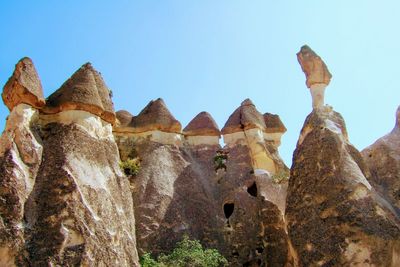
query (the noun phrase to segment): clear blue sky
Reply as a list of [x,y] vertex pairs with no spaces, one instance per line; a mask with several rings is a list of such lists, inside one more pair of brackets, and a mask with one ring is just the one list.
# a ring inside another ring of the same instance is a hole
[[[400,102],[400,93],[398,81],[400,76],[400,33],[400,1],[297,1],[217,1],[213,0],[191,1],[155,1],[150,0],[134,1],[52,1],[14,1],[1,1],[0,8],[0,84],[4,85],[18,60],[26,55],[32,58],[40,75],[46,96],[50,95],[77,69],[84,63],[89,61],[99,70],[114,93],[115,110],[125,109],[136,115],[151,99],[162,97],[174,115],[184,126],[198,113],[204,110],[210,112],[221,127],[244,98],[251,98],[261,112],[278,113],[288,129],[279,152],[290,166],[293,151],[306,115],[311,111],[311,99],[295,55],[303,44],[307,44],[323,58],[333,75],[332,81],[326,92],[326,102],[343,115],[346,120],[351,142],[360,150],[393,129],[395,111]],[[0,112],[1,129],[8,112],[5,106],[1,105]]]

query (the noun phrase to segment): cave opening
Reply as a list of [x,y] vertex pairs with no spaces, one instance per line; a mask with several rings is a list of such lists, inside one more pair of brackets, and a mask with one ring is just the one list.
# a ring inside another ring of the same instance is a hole
[[234,208],[234,203],[225,203],[223,207],[224,212],[226,219],[229,219],[232,214],[233,214]]
[[256,197],[257,197],[257,191],[258,193],[257,186],[257,185],[255,181],[254,181],[252,185],[247,188],[247,191],[251,196]]

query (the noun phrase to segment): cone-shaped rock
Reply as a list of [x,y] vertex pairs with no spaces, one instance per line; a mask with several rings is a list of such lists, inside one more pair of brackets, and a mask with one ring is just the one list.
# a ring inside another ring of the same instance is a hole
[[370,174],[359,152],[348,141],[344,121],[340,114],[327,108],[315,110],[308,116],[304,124],[298,144],[293,156],[293,163],[290,176],[286,206],[286,215],[289,235],[294,249],[297,253],[299,261],[299,266],[399,266],[400,240],[400,224],[389,204],[377,195],[368,180]]
[[301,50],[297,54],[297,58],[300,64],[302,69],[306,76],[306,84],[310,89],[312,85],[317,84],[323,84],[328,85],[332,76],[328,69],[326,65],[318,55],[309,47],[309,46],[305,45],[301,47]]
[[236,109],[229,118],[225,125],[221,130],[222,134],[228,134],[238,132],[249,129],[256,128],[260,128],[264,130],[266,126],[264,120],[263,115],[258,111],[253,103],[250,99],[245,99],[241,104],[241,106]]
[[398,216],[400,217],[400,107],[397,109],[396,124],[393,130],[388,134],[379,139],[373,144],[362,151],[362,155],[368,166],[372,174],[369,180],[374,187],[388,202],[392,204]]
[[13,74],[9,79],[4,87],[2,95],[3,100],[7,107],[11,110],[20,103],[24,103],[32,106],[36,108],[42,108],[45,104],[45,100],[43,95],[43,91],[41,83],[39,77],[31,59],[27,57],[25,57],[18,62],[15,67]]
[[168,109],[166,105],[162,99],[158,97],[158,99],[154,101],[150,101],[149,103],[137,116],[133,117],[133,127],[135,127],[137,132],[143,132],[157,130],[168,132],[181,133],[181,124],[174,117]]
[[68,110],[83,110],[99,116],[104,120],[113,124],[115,121],[115,115],[110,97],[110,92],[100,75],[92,66],[90,63],[86,63],[71,76],[57,91],[50,95],[44,109],[44,113],[56,113]]
[[218,127],[215,121],[209,113],[205,112],[201,112],[193,119],[190,122],[183,130],[184,135],[193,136],[220,136],[220,132]]
[[263,115],[266,126],[265,132],[270,133],[283,133],[287,131],[286,127],[285,127],[280,118],[279,115],[268,113],[266,113]]
[[129,127],[132,121],[133,115],[127,111],[125,110],[120,110],[116,112],[116,117],[119,123],[118,127],[119,126],[126,127]]

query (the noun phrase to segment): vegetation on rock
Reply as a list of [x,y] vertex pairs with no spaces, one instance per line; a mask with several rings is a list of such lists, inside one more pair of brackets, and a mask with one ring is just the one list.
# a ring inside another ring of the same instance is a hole
[[176,247],[169,255],[162,254],[158,257],[157,261],[151,257],[150,253],[145,253],[140,259],[140,263],[142,267],[212,267],[227,266],[228,262],[216,249],[204,249],[198,240],[190,240],[188,236],[184,236],[183,240],[177,243]]
[[286,181],[289,179],[290,173],[286,170],[280,170],[271,177],[273,182],[278,184]]
[[119,165],[122,171],[128,176],[135,176],[139,173],[140,167],[140,159],[137,157],[132,159],[130,158],[126,159],[128,160],[122,161],[119,164]]

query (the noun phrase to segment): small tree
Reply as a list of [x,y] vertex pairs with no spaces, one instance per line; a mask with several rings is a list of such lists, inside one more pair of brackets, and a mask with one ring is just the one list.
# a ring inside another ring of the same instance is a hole
[[183,240],[177,243],[176,247],[169,255],[161,254],[158,258],[158,262],[151,258],[150,254],[147,253],[142,256],[140,262],[143,267],[212,267],[227,266],[228,262],[216,249],[203,249],[201,243],[197,240],[190,240],[188,236],[184,236]]

